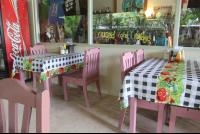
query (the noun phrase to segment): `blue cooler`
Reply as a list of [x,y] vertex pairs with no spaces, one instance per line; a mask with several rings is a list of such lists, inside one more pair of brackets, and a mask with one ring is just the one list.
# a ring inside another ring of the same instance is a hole
[[168,45],[168,41],[166,37],[157,37],[155,38],[156,46],[167,46]]

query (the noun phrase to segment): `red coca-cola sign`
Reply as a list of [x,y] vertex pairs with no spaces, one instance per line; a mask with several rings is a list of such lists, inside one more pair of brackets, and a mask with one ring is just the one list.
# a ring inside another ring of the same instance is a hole
[[[25,21],[24,22],[25,19],[20,17],[27,17],[26,19],[28,18],[27,5],[26,1],[20,0],[1,0],[2,17],[4,30],[5,41],[7,58],[9,71],[10,78],[11,76],[13,64],[13,60],[17,57],[26,56],[29,54],[29,47],[31,47],[30,36],[29,29],[29,25],[27,20]],[[23,6],[25,3],[27,12],[22,12],[23,9],[18,8],[18,5],[21,3],[19,2],[23,2]],[[26,32],[26,34],[24,33],[26,40],[24,40],[23,33],[24,32]],[[18,74],[17,76],[16,74],[15,78],[19,78]],[[20,12],[21,14],[21,15],[19,14]],[[24,31],[21,30],[24,29]],[[27,32],[28,29],[28,34]],[[28,37],[28,41],[27,39]]]

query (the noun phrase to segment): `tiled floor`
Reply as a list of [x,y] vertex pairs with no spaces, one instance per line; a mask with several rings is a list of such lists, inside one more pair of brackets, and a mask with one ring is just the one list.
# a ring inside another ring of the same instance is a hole
[[[129,117],[127,113],[121,130],[117,130],[119,118],[120,113],[119,106],[117,102],[117,97],[109,95],[102,94],[102,100],[99,100],[97,93],[88,91],[89,100],[90,104],[90,109],[86,108],[84,97],[84,95],[78,95],[77,89],[71,88],[69,90],[69,102],[64,102],[64,97],[62,88],[56,84],[52,84],[53,94],[54,95],[51,99],[51,104],[52,106],[50,112],[50,132],[53,133],[129,133]],[[138,108],[137,115],[137,124],[136,131],[139,133],[155,133],[157,124],[157,112]],[[200,133],[200,121],[191,120],[183,118],[177,118],[175,133]],[[31,120],[31,125],[30,132],[35,134],[35,110],[34,108]],[[19,133],[21,128],[21,123],[23,110],[22,105],[19,105]],[[168,133],[168,126],[163,124],[163,133]],[[25,82],[31,89],[32,87],[32,82]],[[37,88],[43,88],[43,84],[37,83]],[[7,102],[5,105],[7,106]]]

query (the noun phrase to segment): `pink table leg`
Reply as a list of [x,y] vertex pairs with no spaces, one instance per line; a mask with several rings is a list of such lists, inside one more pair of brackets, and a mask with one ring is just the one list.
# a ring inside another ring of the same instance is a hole
[[[44,81],[44,85],[45,89],[49,91],[49,95],[50,97],[48,98],[51,98],[50,91],[49,83],[49,79],[48,79]],[[51,106],[51,101],[49,99],[50,103],[50,108]]]
[[24,75],[24,71],[23,70],[19,70],[20,77],[20,81],[24,83],[25,85]]
[[136,122],[137,108],[137,98],[133,97],[131,97],[130,100],[130,133],[136,133]]

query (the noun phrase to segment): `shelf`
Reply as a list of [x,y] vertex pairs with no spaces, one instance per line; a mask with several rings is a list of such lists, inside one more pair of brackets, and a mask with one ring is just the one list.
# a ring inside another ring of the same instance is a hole
[[103,13],[93,13],[93,15],[104,14],[109,14],[113,12],[105,12]]

